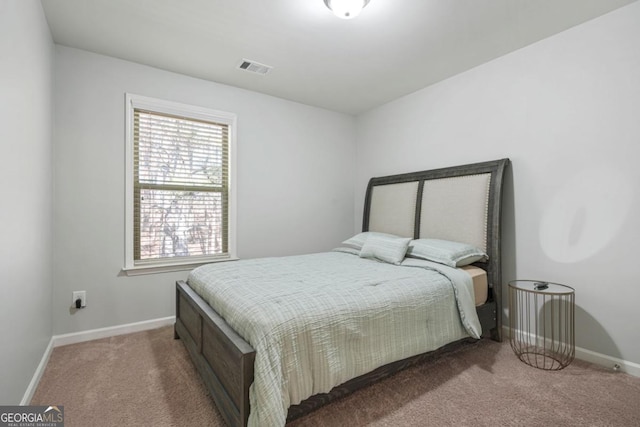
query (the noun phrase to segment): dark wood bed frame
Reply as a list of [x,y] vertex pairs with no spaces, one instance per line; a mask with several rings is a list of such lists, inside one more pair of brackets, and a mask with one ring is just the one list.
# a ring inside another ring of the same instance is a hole
[[[187,350],[226,423],[231,426],[246,426],[249,414],[249,388],[253,381],[255,350],[239,335],[198,295],[183,281],[177,281],[176,286],[176,319],[174,337],[182,339]],[[424,181],[429,180],[491,173],[488,197],[486,235],[488,262],[476,264],[486,270],[490,288],[487,301],[477,309],[484,336],[498,341],[502,340],[501,277],[501,260],[500,231],[503,175],[509,159],[502,159],[494,161],[384,177],[372,178],[367,187],[363,220],[363,231],[369,231],[369,222],[372,194],[374,186],[419,181],[417,200],[414,239],[419,237],[421,203]],[[388,364],[336,387],[329,392],[312,396],[299,404],[289,407],[287,421],[300,417],[336,399],[374,382],[387,377],[398,371],[465,343],[475,341],[470,338],[444,346],[440,349]]]

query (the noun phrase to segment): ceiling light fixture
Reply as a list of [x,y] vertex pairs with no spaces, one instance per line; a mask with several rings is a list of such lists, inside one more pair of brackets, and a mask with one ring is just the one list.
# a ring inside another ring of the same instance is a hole
[[359,15],[363,8],[368,4],[370,0],[324,0],[325,5],[338,17],[344,19],[350,19],[354,18]]

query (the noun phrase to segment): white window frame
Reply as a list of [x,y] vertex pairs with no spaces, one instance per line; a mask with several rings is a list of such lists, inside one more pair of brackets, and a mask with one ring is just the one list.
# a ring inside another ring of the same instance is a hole
[[[206,108],[127,93],[126,98],[126,117],[125,192],[125,257],[123,271],[128,275],[148,274],[175,271],[187,270],[206,263],[224,261],[237,259],[236,250],[236,128],[237,118],[235,114]],[[180,116],[187,118],[209,121],[229,125],[229,182],[228,205],[228,251],[229,257],[224,258],[204,256],[194,256],[175,259],[148,260],[135,262],[134,257],[134,109],[144,109],[149,111]]]

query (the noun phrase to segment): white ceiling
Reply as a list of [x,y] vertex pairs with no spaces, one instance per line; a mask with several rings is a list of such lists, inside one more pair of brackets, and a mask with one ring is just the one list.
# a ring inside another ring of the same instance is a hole
[[[359,17],[352,20],[337,19],[325,6],[323,0],[41,0],[55,42],[61,44],[308,104],[346,113],[357,114],[424,87],[630,3],[636,0],[372,0]],[[262,76],[235,69],[243,57],[275,67],[268,75]]]

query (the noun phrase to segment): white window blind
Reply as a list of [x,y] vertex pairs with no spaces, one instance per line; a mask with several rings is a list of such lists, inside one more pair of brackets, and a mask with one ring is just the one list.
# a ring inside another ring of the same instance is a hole
[[132,119],[130,125],[132,152],[132,212],[128,213],[132,217],[132,260],[125,261],[129,266],[154,265],[200,262],[230,258],[230,137],[233,121],[211,114],[191,114],[187,111],[182,111],[171,102],[172,108],[162,108],[162,104],[155,108],[147,103],[135,102],[135,97],[130,107]]

